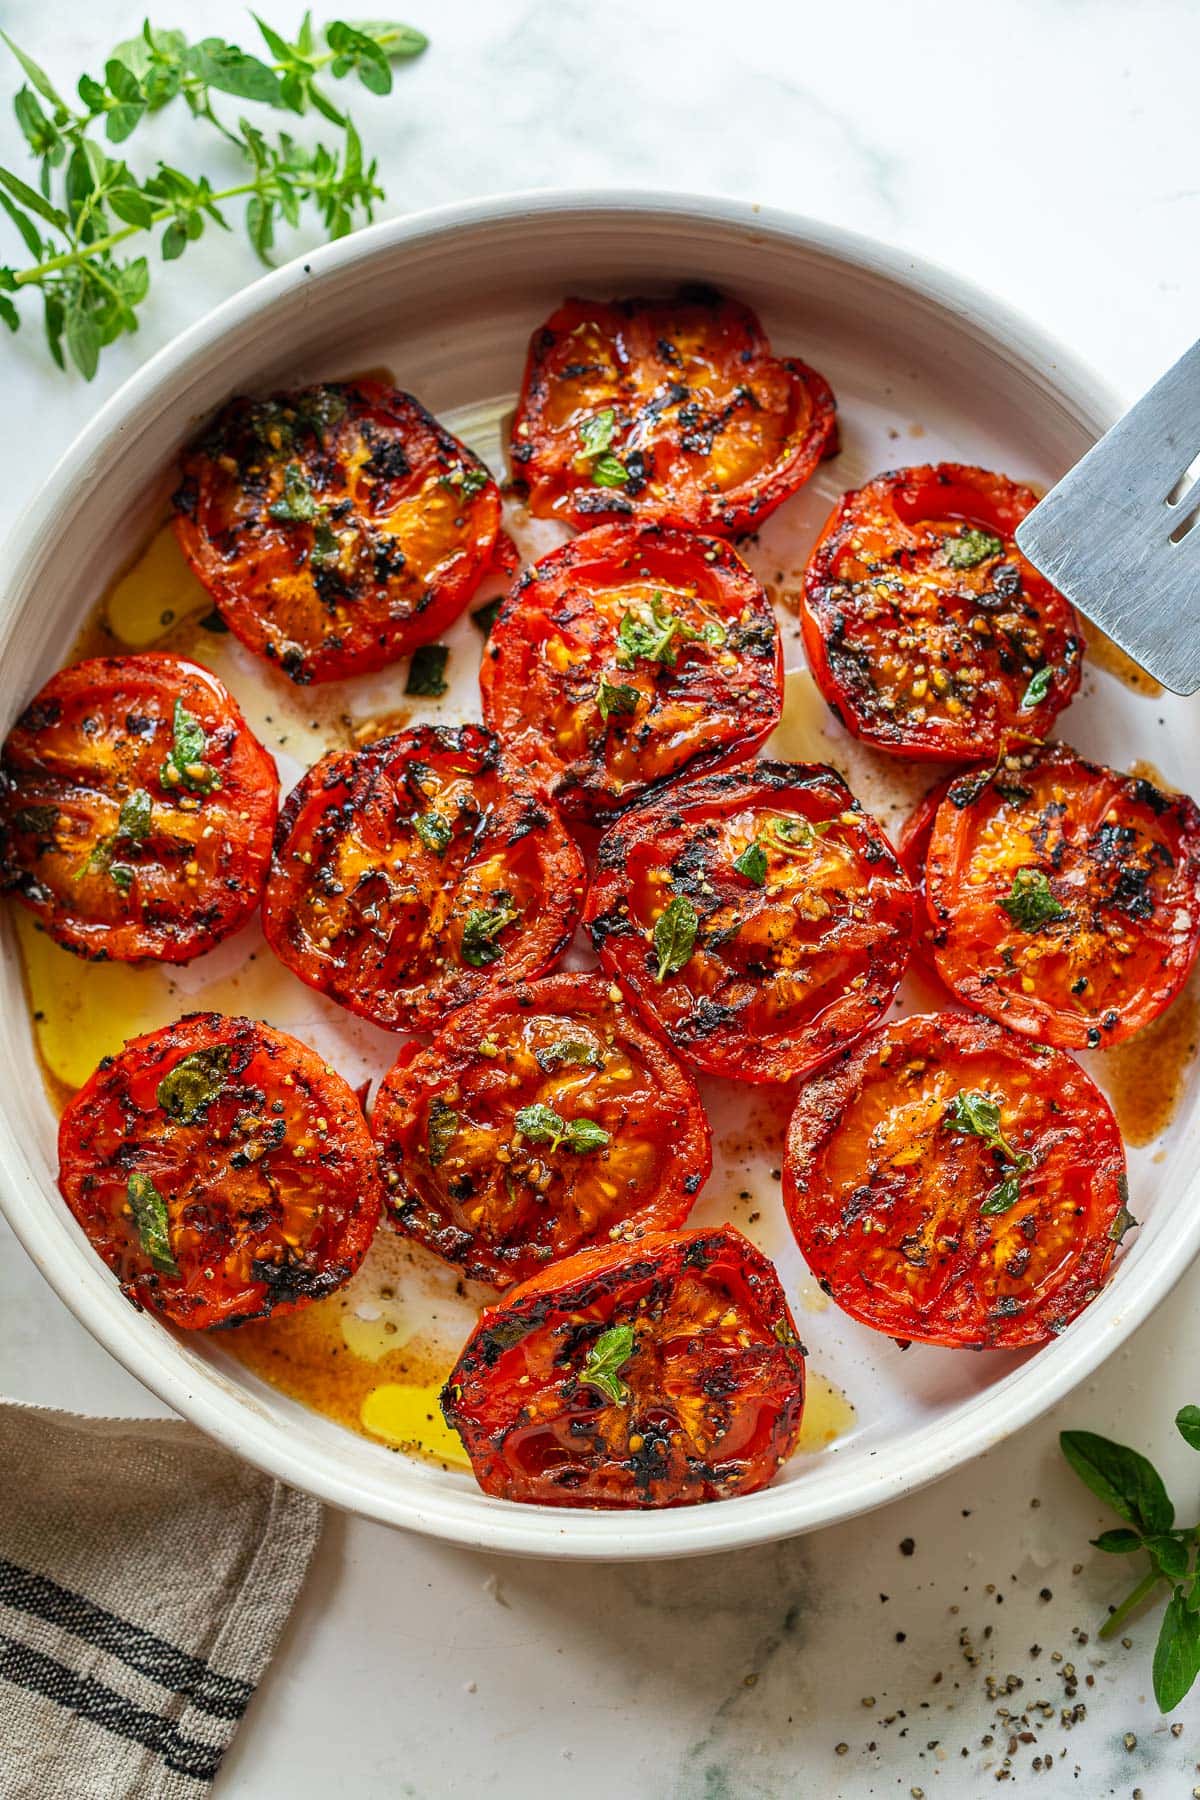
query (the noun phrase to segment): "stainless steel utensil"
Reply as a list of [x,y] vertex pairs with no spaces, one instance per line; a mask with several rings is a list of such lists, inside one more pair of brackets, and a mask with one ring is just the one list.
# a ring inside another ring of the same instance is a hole
[[1015,535],[1019,548],[1046,577],[1141,666],[1174,693],[1191,694],[1200,686],[1200,346],[1197,342],[1083,458],[1022,522]]

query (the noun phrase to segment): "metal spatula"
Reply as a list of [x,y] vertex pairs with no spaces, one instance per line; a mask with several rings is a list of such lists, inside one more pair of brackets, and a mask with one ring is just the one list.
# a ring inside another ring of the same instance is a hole
[[1200,346],[1198,342],[1084,457],[1023,521],[1015,534],[1019,548],[1049,580],[1141,666],[1173,692],[1191,695],[1200,685]]

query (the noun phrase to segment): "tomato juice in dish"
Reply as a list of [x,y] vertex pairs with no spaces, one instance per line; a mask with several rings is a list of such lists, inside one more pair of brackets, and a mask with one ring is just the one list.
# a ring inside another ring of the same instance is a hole
[[[292,1314],[259,1320],[221,1334],[212,1347],[334,1420],[399,1453],[425,1455],[445,1468],[466,1470],[466,1452],[442,1419],[438,1398],[484,1307],[498,1303],[498,1292],[383,1225],[360,1267],[340,1289]],[[480,720],[477,677],[491,602],[503,599],[512,575],[499,567],[486,576],[455,623],[438,635],[450,652],[444,668],[416,672],[415,693],[404,660],[378,673],[297,686],[244,647],[182,561],[168,529],[155,535],[87,625],[78,655],[168,651],[212,669],[234,697],[251,731],[278,762],[282,795],[325,753],[358,751],[380,738],[422,726],[456,726]],[[353,1089],[369,1081],[368,1113],[405,1037],[357,1016],[295,979],[268,951],[257,918],[187,966],[85,964],[55,945],[24,911],[16,921],[44,1067],[57,1104],[65,1103],[100,1061],[127,1040],[199,1009],[258,1018],[317,1047]],[[794,1089],[774,1108],[772,1090],[703,1075],[698,1081],[712,1130],[714,1170],[683,1228],[706,1231],[729,1223],[776,1262],[808,1358],[806,1410],[796,1440],[801,1458],[851,1430],[879,1404],[867,1334],[829,1303],[795,1251],[781,1203],[783,1127]],[[847,487],[859,487],[890,459],[880,444],[865,465],[854,441],[846,456],[819,464],[801,495],[780,506],[754,539],[733,543],[736,553],[774,597],[787,675],[783,723],[763,754],[790,762],[831,763],[844,774],[854,796],[895,841],[895,826],[940,769],[919,770],[848,737],[818,703],[793,706],[793,697],[813,693],[787,594],[798,589],[817,528]],[[518,498],[504,498],[504,521],[527,567],[568,541],[564,526],[531,516]],[[476,414],[446,415],[439,422],[501,474],[504,403]],[[1164,1090],[1180,1086],[1195,1040],[1185,1025],[1189,991],[1157,1023],[1173,1029],[1158,1049]],[[1085,1057],[1089,1071],[1104,1089],[1123,1051]],[[580,934],[555,980],[595,963]],[[931,1009],[918,972],[899,989],[902,1006]],[[1146,1122],[1145,1105],[1118,1093],[1120,1120],[1131,1143],[1133,1110]],[[1057,735],[1071,737],[1094,677],[1085,672],[1084,695],[1063,718]],[[1106,760],[1102,729],[1079,740],[1089,757]],[[945,445],[945,453],[970,456],[977,446],[963,440]],[[804,350],[803,340],[779,336],[776,351]],[[933,1351],[913,1350],[904,1366],[915,1371]],[[1131,1154],[1134,1212],[1141,1162]],[[1165,749],[1157,756],[1169,776],[1175,765]]]

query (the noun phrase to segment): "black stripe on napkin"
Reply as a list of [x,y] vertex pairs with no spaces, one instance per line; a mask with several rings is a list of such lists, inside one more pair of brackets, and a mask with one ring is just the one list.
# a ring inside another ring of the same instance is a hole
[[237,1678],[220,1675],[200,1659],[40,1575],[0,1557],[0,1602],[54,1625],[125,1663],[141,1674],[182,1695],[213,1718],[235,1721],[241,1718],[254,1691],[251,1685]]
[[156,1752],[171,1770],[208,1783],[215,1778],[224,1750],[181,1736],[170,1721],[135,1704],[91,1677],[83,1676],[35,1650],[12,1639],[0,1635],[0,1677],[54,1701],[78,1715],[122,1737]]

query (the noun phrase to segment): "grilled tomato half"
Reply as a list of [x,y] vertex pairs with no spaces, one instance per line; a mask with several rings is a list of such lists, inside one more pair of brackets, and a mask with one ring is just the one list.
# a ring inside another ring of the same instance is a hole
[[966,1004],[1033,1038],[1067,1049],[1118,1044],[1160,1015],[1183,986],[1200,950],[1200,812],[1188,796],[1165,792],[1148,780],[1087,762],[1065,745],[1053,744],[952,782],[930,828],[924,876],[934,958],[943,981]]
[[531,511],[585,528],[604,519],[642,520],[735,536],[755,529],[812,475],[820,460],[837,450],[836,405],[826,380],[799,360],[775,356],[756,316],[749,308],[707,290],[691,289],[672,300],[627,299],[610,303],[570,298],[533,334],[511,440],[512,475],[527,488]]
[[614,813],[685,769],[691,773],[745,759],[766,739],[782,714],[783,672],[778,626],[764,590],[732,548],[720,541],[653,526],[609,526],[586,533],[548,556],[522,577],[493,627],[481,669],[484,718],[523,762],[543,765],[553,796],[566,815],[597,819]]
[[484,990],[535,976],[548,969],[567,946],[579,916],[585,883],[583,859],[553,809],[502,754],[493,734],[479,726],[420,726],[376,741],[356,752],[331,752],[314,765],[290,794],[281,812],[263,906],[264,933],[272,950],[301,980],[388,1030],[425,1030]]
[[904,1342],[1010,1349],[1040,1344],[1063,1330],[1100,1289],[1130,1219],[1122,1140],[1106,1099],[1077,1063],[1058,1050],[1026,1043],[989,1021],[954,1013],[913,1015],[868,1035],[832,1068],[803,1087],[788,1131],[783,1198],[797,1243],[823,1288],[853,1317]]
[[682,1225],[711,1168],[710,1133],[694,1082],[665,1048],[618,1003],[607,979],[562,972],[487,998],[454,1014],[427,1048],[408,1043],[380,1089],[372,1117],[390,1215],[400,1227],[472,1278],[503,1287],[536,1273],[547,1263],[595,1242],[636,1241],[647,1232]]
[[618,979],[648,1023],[664,1033],[688,1062],[708,1073],[757,1082],[780,1082],[809,1074],[877,1021],[893,999],[909,955],[914,921],[913,891],[884,835],[835,772],[823,766],[765,761],[679,785],[623,816],[602,838],[586,919],[603,967]]
[[1079,686],[1083,644],[1072,607],[1017,551],[1013,534],[1038,497],[1003,476],[970,466],[949,463],[892,471],[845,495],[814,548],[807,568],[801,618],[806,655],[819,690],[850,732],[878,749],[911,758],[965,762],[996,755],[1011,739],[1042,739]]
[[56,674],[22,713],[0,753],[0,882],[35,913],[56,942],[91,959],[187,961],[208,950],[242,924],[257,906],[267,869],[277,810],[278,778],[274,762],[249,729],[232,697],[208,670],[165,653],[86,660]]
[[443,1390],[442,1411],[462,1438],[480,1486],[489,1494],[530,1503],[608,1508],[667,1507],[725,1498],[762,1488],[796,1447],[804,1399],[804,1353],[772,1263],[735,1230],[721,1229],[652,1234],[638,1245],[579,1252],[520,1285],[483,1314]]
[[354,1093],[311,1048],[262,1024],[213,1013],[195,1014],[126,1044],[116,1057],[107,1057],[64,1111],[59,1132],[59,1187],[78,1222],[131,1301],[182,1328],[202,1329],[299,1309],[340,1287],[360,1266],[379,1220],[381,1193],[370,1136]]
[[460,614],[486,573],[505,555],[498,487],[479,458],[446,430],[411,396],[371,379],[316,387],[263,400],[233,399],[186,452],[174,504],[179,545],[230,628],[253,652],[272,661],[295,682],[325,681],[381,668],[435,638]]

